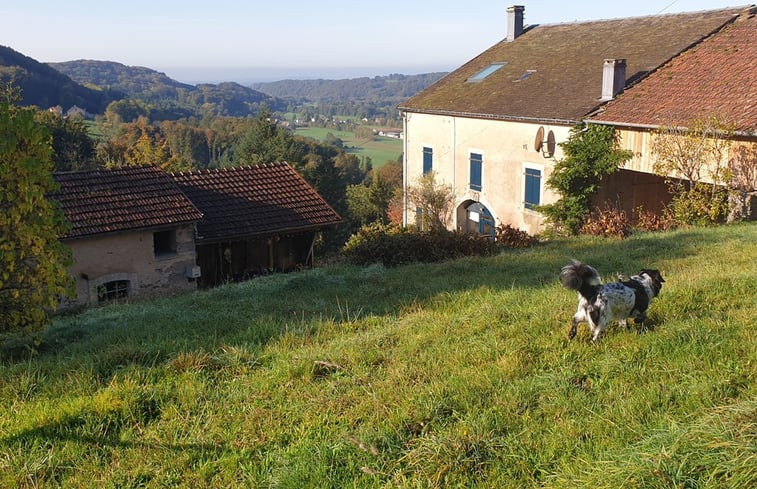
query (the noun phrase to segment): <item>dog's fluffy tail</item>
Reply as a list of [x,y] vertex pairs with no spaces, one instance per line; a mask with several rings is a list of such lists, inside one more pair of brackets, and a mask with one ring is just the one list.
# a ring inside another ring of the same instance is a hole
[[587,301],[590,301],[596,296],[598,289],[601,284],[601,279],[596,269],[588,265],[572,259],[570,263],[562,268],[560,274],[560,282],[567,288],[578,291]]

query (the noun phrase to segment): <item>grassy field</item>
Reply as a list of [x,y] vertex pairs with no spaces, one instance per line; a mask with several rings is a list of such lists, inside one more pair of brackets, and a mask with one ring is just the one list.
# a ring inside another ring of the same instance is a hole
[[[579,238],[484,258],[394,268],[338,266],[266,278],[172,298],[105,307],[58,318],[33,353],[11,342],[4,347],[0,367],[0,487],[264,487],[719,488],[757,488],[757,224],[636,235],[625,241]],[[655,330],[644,335],[612,327],[600,345],[591,345],[585,326],[573,342],[566,339],[577,296],[557,284],[558,269],[571,257],[593,263],[607,279],[645,267],[660,268],[667,282],[649,315]]]
[[324,140],[327,134],[331,133],[343,141],[347,152],[355,154],[360,157],[370,157],[374,168],[378,168],[384,165],[388,161],[397,161],[403,150],[403,141],[398,139],[378,136],[370,139],[357,139],[354,133],[345,131],[341,131],[317,127],[303,127],[296,129],[296,134],[315,139],[320,141]]

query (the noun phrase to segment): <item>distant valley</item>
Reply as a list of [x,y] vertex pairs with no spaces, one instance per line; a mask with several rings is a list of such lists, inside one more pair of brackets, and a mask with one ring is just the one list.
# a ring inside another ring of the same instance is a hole
[[36,105],[42,108],[61,106],[64,111],[75,105],[92,114],[102,114],[110,103],[131,99],[139,100],[151,109],[151,118],[159,120],[173,120],[188,117],[221,116],[247,117],[256,114],[263,103],[274,112],[294,112],[302,104],[331,104],[330,112],[336,112],[347,104],[354,113],[356,104],[367,104],[370,112],[384,112],[441,78],[445,73],[432,73],[416,75],[393,75],[337,80],[286,80],[254,84],[249,87],[233,82],[191,85],[179,82],[158,71],[144,67],[130,66],[110,61],[79,60],[45,64],[24,55],[8,47],[0,46],[0,83],[14,83],[22,89],[23,105]]

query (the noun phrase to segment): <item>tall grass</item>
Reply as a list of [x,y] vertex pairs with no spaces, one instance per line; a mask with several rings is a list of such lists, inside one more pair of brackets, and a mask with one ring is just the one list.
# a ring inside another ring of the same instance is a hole
[[[27,349],[6,344],[0,369],[0,487],[637,487],[757,487],[757,228],[754,224],[638,235],[624,241],[581,238],[485,258],[393,268],[340,266],[272,277],[167,299],[109,306],[57,318],[33,354]],[[585,328],[573,342],[566,338],[577,297],[557,284],[557,272],[570,257],[596,265],[607,280],[647,267],[660,268],[667,282],[651,309],[652,332],[643,335],[613,327],[599,346],[591,345]]]

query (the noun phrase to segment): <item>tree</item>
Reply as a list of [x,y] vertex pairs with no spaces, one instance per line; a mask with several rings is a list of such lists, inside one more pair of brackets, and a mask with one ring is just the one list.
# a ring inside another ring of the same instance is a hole
[[284,128],[276,124],[267,108],[262,107],[248,131],[241,139],[235,151],[237,164],[250,165],[269,163],[280,161],[302,161],[304,155],[301,147],[296,143],[291,134]]
[[95,145],[89,134],[86,126],[81,118],[73,117],[64,117],[49,111],[41,111],[36,113],[36,120],[50,131],[52,135],[53,159],[56,171],[71,171],[92,169],[98,166],[95,157]]
[[394,194],[394,189],[385,183],[381,177],[376,175],[369,186],[361,184],[349,185],[346,190],[349,211],[352,216],[360,222],[361,226],[375,222],[387,223],[388,217],[388,211],[390,202]]
[[0,212],[0,333],[14,331],[35,332],[50,322],[50,314],[56,309],[60,295],[73,295],[71,280],[65,269],[70,263],[70,251],[57,239],[64,230],[64,219],[61,212],[46,197],[54,188],[51,137],[49,132],[35,120],[34,110],[15,106],[4,100],[0,102]]
[[436,182],[435,172],[432,171],[422,176],[418,179],[417,185],[408,187],[407,192],[407,198],[410,204],[420,210],[422,222],[418,223],[420,228],[432,231],[445,229],[451,218],[454,202],[454,194],[451,187],[442,183]]
[[591,213],[591,198],[598,191],[600,182],[604,176],[612,173],[618,169],[620,164],[632,157],[632,152],[620,150],[616,132],[612,126],[596,125],[580,126],[573,126],[568,140],[560,144],[566,156],[556,163],[553,171],[545,184],[560,194],[559,199],[552,204],[538,206],[537,210],[545,215],[549,223],[555,228],[576,234]]
[[728,218],[729,222],[742,219],[749,220],[753,218],[752,212],[754,199],[757,198],[757,143],[736,143],[732,149],[728,164],[729,192],[729,213]]
[[677,221],[689,224],[702,224],[720,221],[726,216],[728,208],[726,186],[729,182],[728,158],[732,142],[734,127],[715,116],[693,119],[684,126],[662,127],[655,131],[652,143],[652,152],[655,156],[655,172],[664,177],[673,196],[671,204],[673,215]]

